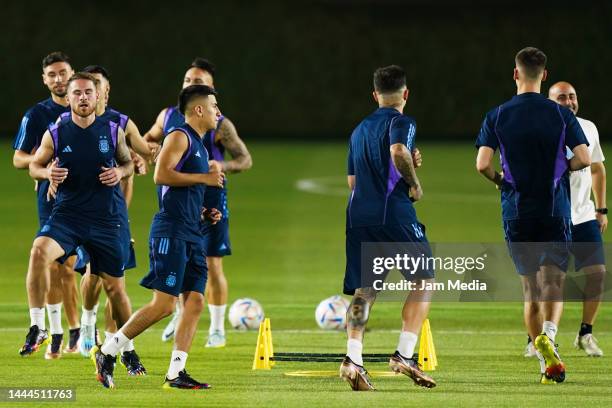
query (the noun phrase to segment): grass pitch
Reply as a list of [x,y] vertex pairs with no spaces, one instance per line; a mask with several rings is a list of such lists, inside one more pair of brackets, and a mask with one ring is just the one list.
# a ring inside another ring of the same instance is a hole
[[[566,383],[549,386],[539,385],[538,361],[521,357],[525,341],[521,303],[433,303],[430,318],[440,366],[432,373],[439,386],[431,390],[416,388],[405,376],[373,378],[378,393],[352,393],[347,384],[335,377],[309,378],[284,376],[285,372],[301,370],[336,370],[339,364],[279,362],[271,371],[251,371],[257,333],[228,331],[228,346],[223,349],[204,349],[209,314],[204,313],[188,361],[188,370],[197,380],[211,382],[213,389],[205,391],[166,391],[161,388],[172,346],[159,340],[166,319],[136,339],[136,348],[149,372],[146,377],[128,377],[121,365],[116,366],[116,390],[106,390],[96,382],[92,361],[71,354],[53,362],[44,360],[42,351],[26,359],[17,355],[29,324],[24,280],[30,246],[37,227],[33,185],[26,173],[12,169],[10,143],[1,144],[0,165],[3,171],[0,232],[1,241],[0,308],[0,358],[3,365],[0,387],[75,387],[78,400],[68,406],[289,406],[328,407],[400,405],[428,406],[608,406],[612,404],[612,375],[607,356],[600,359],[587,358],[571,347],[581,317],[579,304],[567,304],[558,339],[568,370]],[[229,177],[229,194],[233,255],[225,259],[225,269],[230,285],[230,302],[239,297],[253,297],[262,303],[267,317],[271,317],[274,345],[276,351],[345,352],[345,334],[320,331],[314,320],[314,309],[320,300],[341,292],[344,267],[344,214],[348,191],[345,187],[346,144],[281,144],[248,142],[255,164],[250,172]],[[469,142],[461,144],[421,144],[425,165],[419,172],[426,196],[416,207],[431,242],[494,242],[503,240],[497,192],[474,171],[475,151]],[[136,179],[134,199],[130,211],[132,234],[136,241],[138,268],[127,272],[128,292],[136,309],[150,299],[150,292],[137,284],[148,269],[147,241],[149,224],[156,209],[154,186],[149,175]],[[364,353],[394,352],[399,331],[401,304],[388,302],[375,304],[365,340]],[[612,308],[604,304],[594,330],[604,351],[612,354]],[[371,371],[386,370],[386,364],[372,362],[366,366]]]

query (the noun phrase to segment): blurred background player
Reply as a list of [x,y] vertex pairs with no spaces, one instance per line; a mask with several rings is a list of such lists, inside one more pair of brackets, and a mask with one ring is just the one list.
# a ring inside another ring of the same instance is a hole
[[[587,298],[583,302],[582,321],[573,346],[585,351],[588,356],[599,357],[604,355],[593,333],[593,327],[601,301],[600,299],[604,289],[605,265],[602,236],[607,227],[606,186],[606,173],[603,161],[605,160],[600,143],[597,129],[594,123],[585,119],[576,117],[589,143],[588,149],[591,160],[591,167],[570,173],[573,254],[575,258],[575,271],[584,270],[587,286],[584,291]],[[550,87],[548,95],[550,99],[568,108],[577,116],[579,106],[577,91],[569,82],[560,81]],[[535,356],[535,350],[529,337],[525,357]],[[590,199],[592,190],[595,203]]]
[[[418,245],[423,252],[431,254],[423,225],[418,222],[412,201],[417,201],[424,195],[416,174],[412,156],[416,127],[415,120],[402,114],[408,98],[405,73],[402,68],[393,65],[375,70],[373,97],[380,107],[360,123],[354,131],[350,139],[348,163],[348,184],[352,191],[347,209],[346,248],[347,263],[344,284],[344,293],[353,296],[347,315],[347,354],[340,367],[340,376],[348,382],[354,391],[374,390],[363,364],[363,337],[371,308],[376,298],[377,290],[362,283],[361,255],[362,242],[388,242],[411,243]],[[414,290],[408,295],[402,311],[402,329],[396,351],[391,357],[389,366],[395,372],[407,375],[419,386],[430,388],[436,385],[435,381],[421,370],[413,354],[421,326],[428,313],[430,304],[430,292],[426,290]],[[421,281],[433,281],[433,270],[422,269],[404,278],[417,281],[417,287],[421,286]]]
[[[202,207],[206,185],[222,186],[224,175],[219,172],[210,173],[207,153],[201,140],[209,130],[216,128],[220,113],[218,109],[214,89],[203,85],[195,85],[183,89],[179,96],[179,108],[186,118],[186,122],[167,135],[157,160],[154,176],[155,183],[162,186],[160,211],[153,218],[150,236],[150,272],[141,280],[141,285],[153,290],[153,300],[133,314],[126,324],[115,335],[111,341],[105,343],[95,354],[98,381],[108,388],[114,387],[113,372],[116,355],[125,344],[163,318],[171,314],[180,294],[183,309],[176,327],[175,344],[164,384],[164,388],[202,389],[209,388],[209,384],[197,382],[186,373],[185,364],[204,304],[204,291],[207,277],[206,264],[203,249],[203,236],[199,225],[203,214]],[[213,211],[212,218],[218,220],[220,215],[219,211]]]
[[[42,62],[42,80],[51,93],[51,97],[38,103],[27,111],[22,120],[20,128],[15,139],[13,163],[17,169],[28,169],[36,151],[48,126],[54,123],[62,113],[69,112],[68,102],[66,98],[67,81],[73,73],[68,56],[61,52],[53,52],[45,57]],[[60,357],[63,338],[63,331],[61,319],[61,308],[63,300],[70,331],[69,342],[64,352],[76,352],[79,333],[79,326],[77,306],[78,296],[75,277],[72,272],[75,258],[71,257],[62,264],[55,262],[51,267],[53,275],[46,300],[52,340],[48,347],[45,355],[47,359]],[[54,200],[47,200],[48,180],[43,180],[36,183],[39,223],[41,228],[50,216]],[[21,350],[21,355],[27,355],[37,350],[47,338],[47,332],[45,324],[45,308],[31,308],[31,327],[35,319],[39,324],[39,337],[36,343]]]
[[[528,47],[516,53],[513,77],[516,83],[518,95],[487,113],[476,142],[478,153],[476,166],[478,171],[501,189],[501,202],[505,236],[512,257],[522,282],[524,297],[524,321],[530,337],[535,339],[535,347],[540,360],[541,383],[563,382],[565,378],[565,367],[556,350],[555,339],[563,308],[563,287],[571,240],[569,170],[576,171],[590,165],[586,139],[577,120],[570,110],[547,99],[540,94],[541,84],[546,78],[546,55],[536,48]],[[496,172],[492,165],[493,153],[500,148],[502,173]],[[566,144],[575,156],[569,162],[565,156]],[[541,246],[520,244],[542,242]]]
[[[209,276],[206,291],[210,320],[209,335],[207,340],[206,347],[222,347],[226,344],[224,324],[228,295],[228,285],[223,270],[223,257],[231,254],[231,245],[229,237],[229,212],[227,200],[227,182],[221,191],[219,197],[206,199],[220,202],[217,207],[222,213],[222,219],[214,225],[206,225],[202,227],[210,230],[205,232],[206,239],[205,246]],[[239,136],[234,125],[228,118],[221,116],[216,128],[207,132],[203,139],[203,143],[211,159],[221,163],[223,172],[228,173],[235,173],[247,170],[252,166],[251,156],[246,146]],[[163,137],[176,127],[181,126],[185,119],[177,107],[173,106],[163,109],[158,116],[153,126],[144,136],[147,141],[161,143]],[[202,58],[196,58],[186,71],[183,82],[183,88],[195,84],[206,85],[214,88],[215,66],[207,60]],[[177,310],[172,319],[162,334],[162,341],[172,338],[180,310],[180,302],[177,302]],[[224,161],[224,154],[226,149],[232,160]],[[212,197],[216,192],[212,189],[207,189],[207,196]]]

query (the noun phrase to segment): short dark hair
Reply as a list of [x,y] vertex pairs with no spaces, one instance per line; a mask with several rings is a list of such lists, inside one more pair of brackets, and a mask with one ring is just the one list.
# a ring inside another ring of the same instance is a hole
[[84,72],[92,74],[99,74],[103,76],[107,81],[110,81],[110,77],[109,73],[107,69],[100,65],[89,65],[84,68],[83,68],[81,72]]
[[406,86],[406,73],[399,65],[389,65],[391,66],[381,67],[375,70],[373,77],[374,88],[376,92],[383,94],[397,92]]
[[93,82],[96,87],[98,86],[99,82],[100,81],[91,74],[92,73],[84,72],[78,72],[76,73],[75,73],[70,77],[68,81],[67,86],[71,86],[69,85],[76,80],[88,80]]
[[42,63],[42,68],[43,70],[48,66],[55,63],[60,62],[64,62],[70,65],[70,59],[67,55],[60,51],[54,51],[56,52],[52,52],[43,58]]
[[212,88],[208,86],[204,85],[191,85],[181,90],[178,100],[179,110],[183,115],[185,115],[188,104],[194,99],[198,97],[205,97],[209,95],[217,95],[217,92]]
[[516,66],[519,67],[526,76],[531,79],[537,79],[540,74],[544,71],[547,61],[547,56],[540,50],[534,47],[525,47],[516,54],[515,59]]
[[193,61],[189,67],[190,68],[198,68],[207,72],[214,78],[215,73],[216,69],[214,64],[208,60],[204,58],[198,57],[196,57]]

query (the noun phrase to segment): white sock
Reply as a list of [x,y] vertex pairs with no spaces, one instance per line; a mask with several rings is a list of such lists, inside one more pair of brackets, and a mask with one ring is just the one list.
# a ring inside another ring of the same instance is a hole
[[185,369],[185,366],[188,355],[187,353],[182,351],[174,350],[171,355],[171,359],[167,374],[167,378],[171,380],[178,377],[179,372]]
[[543,331],[554,343],[558,329],[556,325],[553,322],[549,321],[544,321],[543,324]]
[[417,334],[410,332],[406,331],[402,331],[400,334],[398,343],[397,350],[401,355],[407,358],[412,358],[417,341],[418,337]]
[[131,339],[125,344],[126,345],[122,348],[121,353],[126,352],[133,351],[134,349],[134,344],[133,339]]
[[546,367],[546,365],[545,360],[540,352],[536,350],[536,355],[539,361],[540,365],[540,370],[541,374],[545,373]]
[[62,303],[55,304],[47,304],[47,310],[50,328],[50,335],[57,334],[63,334],[63,331],[61,317],[61,311]]
[[84,307],[82,307],[82,311],[81,322],[82,325],[95,325],[96,323],[97,312],[98,304],[96,304],[93,309],[89,310]]
[[225,313],[227,305],[216,305],[208,304],[208,307],[210,315],[210,321],[209,334],[211,334],[215,331],[219,331],[224,335],[224,325]]
[[116,334],[111,332],[105,331],[105,337],[104,341],[103,346],[108,344],[112,339],[114,336]]
[[45,308],[43,307],[41,308],[30,308],[30,312],[31,326],[37,325],[40,330],[44,330],[46,329],[45,322]]
[[115,356],[119,353],[120,349],[126,345],[130,340],[119,330],[112,338],[112,340],[104,344],[101,349],[102,353],[108,355]]
[[347,343],[347,356],[356,364],[363,366],[362,351],[363,347],[362,343],[358,340],[354,339],[349,339]]

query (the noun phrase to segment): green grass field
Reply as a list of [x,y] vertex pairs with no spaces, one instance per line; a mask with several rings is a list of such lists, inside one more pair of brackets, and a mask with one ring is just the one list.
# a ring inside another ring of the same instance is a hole
[[[433,375],[439,386],[431,390],[417,388],[404,376],[373,378],[378,391],[373,393],[354,393],[339,378],[301,378],[284,376],[285,372],[299,370],[337,370],[337,363],[298,363],[280,362],[270,371],[251,371],[257,333],[228,331],[228,347],[214,350],[204,348],[209,313],[203,314],[195,343],[189,355],[188,370],[195,378],[212,383],[214,389],[202,392],[163,391],[161,387],[172,346],[159,340],[165,320],[136,339],[136,347],[148,371],[147,377],[129,378],[120,365],[116,366],[116,390],[106,390],[96,382],[92,362],[74,354],[55,361],[45,361],[41,352],[27,359],[17,356],[29,324],[25,285],[28,254],[37,225],[33,185],[26,172],[16,172],[11,165],[12,147],[6,142],[1,144],[0,167],[3,171],[0,232],[1,241],[0,356],[2,363],[0,387],[76,387],[77,405],[116,406],[299,406],[314,407],[383,406],[607,406],[612,405],[612,375],[607,356],[601,359],[587,358],[570,346],[581,319],[579,304],[567,304],[558,339],[568,370],[566,383],[550,386],[539,385],[538,361],[522,358],[525,336],[522,321],[522,303],[433,303],[430,318],[439,365]],[[345,352],[345,334],[318,330],[313,311],[320,300],[341,292],[344,269],[344,213],[348,192],[345,188],[345,144],[298,144],[248,143],[255,163],[251,172],[230,177],[231,234],[234,255],[225,259],[225,270],[230,283],[230,302],[239,297],[252,297],[260,301],[271,320],[275,351]],[[500,242],[503,238],[496,191],[474,171],[474,148],[469,144],[421,144],[425,165],[419,172],[425,191],[424,201],[417,203],[417,211],[431,242]],[[137,177],[130,218],[138,256],[138,268],[127,273],[128,291],[135,309],[149,300],[151,295],[137,283],[148,269],[147,239],[150,222],[157,205],[151,176]],[[396,345],[400,324],[401,304],[388,302],[374,306],[365,340],[364,353],[392,353]],[[612,306],[603,305],[595,330],[604,351],[612,354]],[[296,182],[313,179],[317,194],[296,189]],[[386,370],[386,363],[369,363],[369,371]]]

